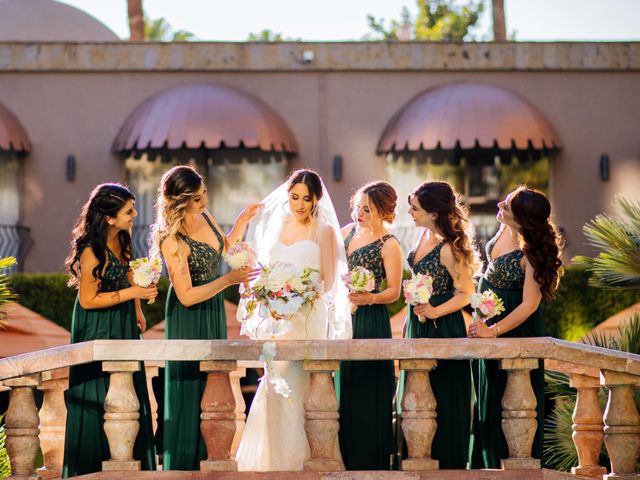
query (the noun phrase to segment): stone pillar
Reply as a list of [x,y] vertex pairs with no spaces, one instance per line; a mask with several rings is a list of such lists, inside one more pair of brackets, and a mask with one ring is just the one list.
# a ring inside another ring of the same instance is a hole
[[600,383],[609,389],[609,396],[604,415],[604,441],[611,463],[611,473],[603,478],[611,479],[616,478],[635,479],[640,478],[640,474],[634,472],[640,448],[640,416],[637,410],[634,398],[634,387],[640,383],[640,377],[606,370],[601,370]]
[[102,365],[103,371],[110,372],[110,382],[104,405],[104,428],[110,448],[111,459],[102,463],[102,471],[135,471],[141,468],[140,461],[133,460],[133,451],[135,440],[139,431],[139,411],[140,405],[133,385],[133,372],[140,370],[140,361],[103,361]]
[[64,393],[68,386],[69,368],[65,368],[57,370],[42,372],[42,385],[38,388],[44,392],[44,398],[43,405],[40,411],[40,443],[43,454],[44,466],[36,471],[43,479],[60,478],[62,470],[64,451],[66,420],[66,407],[64,397]]
[[402,428],[408,451],[408,458],[402,461],[402,470],[409,471],[434,470],[440,468],[437,460],[431,458],[432,443],[437,427],[436,401],[430,383],[429,372],[436,367],[438,361],[431,359],[420,359],[418,360],[400,360],[400,369],[405,371],[405,379],[404,394],[401,402],[402,410]]
[[307,471],[339,471],[344,470],[344,466],[335,456],[339,426],[338,404],[334,388],[332,372],[339,369],[339,361],[333,360],[323,360],[319,361],[303,361],[303,368],[310,373],[309,386],[304,400],[305,418],[304,427],[310,447],[310,459],[304,462],[303,469]]
[[501,460],[502,468],[506,470],[533,469],[541,469],[540,460],[531,457],[531,451],[538,423],[536,419],[537,414],[536,409],[537,401],[531,384],[530,371],[539,367],[538,358],[515,358],[500,360],[500,367],[508,372],[507,384],[502,400],[502,426],[509,449],[509,458]]
[[244,429],[246,416],[245,412],[246,406],[242,392],[240,382],[241,378],[246,376],[246,367],[239,367],[230,373],[230,380],[235,402],[235,421],[236,427],[230,454],[231,458],[235,458],[237,451]]
[[34,399],[34,388],[40,384],[40,374],[34,374],[26,376],[4,380],[3,385],[11,388],[9,406],[5,416],[6,447],[12,469],[12,475],[9,479],[25,479],[40,478],[34,472],[34,465],[39,446],[39,418]]
[[599,466],[599,458],[604,436],[603,427],[603,414],[599,402],[598,393],[600,386],[599,378],[573,373],[570,378],[570,386],[578,391],[573,417],[572,436],[579,459],[579,465],[571,470],[574,475],[585,476],[601,479],[607,473],[606,468]]
[[150,414],[152,422],[152,430],[155,435],[158,425],[158,405],[153,388],[152,382],[153,378],[158,376],[159,372],[159,367],[145,364],[145,372],[148,392],[150,404]]
[[229,376],[229,372],[236,370],[237,361],[200,361],[200,371],[207,372],[207,380],[201,403],[201,430],[207,449],[207,460],[201,462],[200,467],[201,471],[237,471],[236,460],[231,458],[230,454],[236,428],[235,415],[236,406]]

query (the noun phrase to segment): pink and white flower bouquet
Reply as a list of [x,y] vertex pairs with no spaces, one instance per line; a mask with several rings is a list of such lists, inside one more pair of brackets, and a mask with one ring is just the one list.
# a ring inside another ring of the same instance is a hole
[[255,264],[256,262],[257,256],[254,250],[245,242],[238,242],[231,246],[224,255],[224,259],[229,266],[234,270],[242,269]]
[[[145,288],[158,283],[162,273],[162,260],[159,258],[151,258],[143,257],[128,262],[133,274],[133,282],[139,286]],[[155,299],[149,299],[148,304],[154,303]]]
[[[427,304],[429,301],[433,292],[433,280],[431,276],[427,274],[414,274],[411,279],[405,280],[403,282],[403,287],[404,297],[406,304],[411,305]],[[422,323],[427,322],[425,317],[418,316],[418,320]],[[437,325],[434,320],[434,324],[437,329]]]
[[[348,289],[352,292],[372,292],[375,288],[375,276],[371,271],[363,267],[359,266],[341,276]],[[357,310],[357,305],[352,305],[352,314]]]
[[500,314],[505,310],[502,299],[495,294],[492,290],[488,289],[481,293],[474,293],[471,297],[471,306],[474,310],[474,316],[479,320],[485,322],[489,319]]

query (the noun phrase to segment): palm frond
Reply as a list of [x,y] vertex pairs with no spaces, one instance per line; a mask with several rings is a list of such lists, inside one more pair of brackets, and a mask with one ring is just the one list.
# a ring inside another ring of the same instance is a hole
[[574,389],[569,386],[569,379],[566,374],[549,370],[545,370],[545,393],[549,394],[553,400],[575,399],[576,393]]
[[572,428],[573,422],[572,417],[575,406],[575,398],[572,400],[568,399],[556,402],[556,406],[546,418],[544,428],[545,433],[543,449],[546,467],[556,470],[565,471],[570,471],[571,468],[578,465],[578,456],[572,438]]
[[6,434],[4,426],[2,422],[4,416],[0,416],[0,478],[6,478],[11,476],[12,472],[11,468],[10,461],[5,445],[6,439]]
[[630,318],[628,323],[624,323],[620,325],[615,333],[593,332],[585,338],[585,343],[595,346],[606,348],[629,353],[640,354],[640,313],[634,313]]

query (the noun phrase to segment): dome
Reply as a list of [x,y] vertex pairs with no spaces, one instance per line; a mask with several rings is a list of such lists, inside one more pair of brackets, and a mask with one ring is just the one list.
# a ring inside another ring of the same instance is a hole
[[[80,9],[52,0],[0,0],[0,41],[42,41],[63,42],[67,41],[78,42],[111,42],[120,40],[117,35],[101,22]],[[126,5],[122,3],[123,15]]]

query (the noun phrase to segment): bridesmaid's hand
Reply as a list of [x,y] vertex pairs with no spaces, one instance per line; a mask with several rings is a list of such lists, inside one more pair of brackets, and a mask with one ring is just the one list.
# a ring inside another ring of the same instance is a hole
[[374,303],[374,298],[372,293],[368,292],[349,292],[349,299],[353,305],[358,306],[365,305],[369,305]]
[[138,326],[140,330],[141,333],[145,332],[147,327],[146,320],[143,315],[142,317],[138,318]]
[[413,309],[417,316],[430,319],[436,319],[440,316],[437,311],[437,308],[427,303],[428,304],[420,304],[416,305]]
[[246,284],[252,281],[257,277],[258,277],[261,271],[261,268],[245,267],[246,268],[231,271],[225,274],[226,279],[229,285],[234,285],[242,283]]
[[476,321],[469,324],[468,335],[469,338],[496,338],[495,331],[491,328],[487,326],[481,321]]
[[157,287],[154,285],[147,287],[142,287],[135,285],[129,288],[131,289],[131,295],[133,299],[148,300],[155,299],[158,294]]
[[259,210],[263,207],[263,203],[253,203],[246,206],[243,210],[238,216],[237,223],[244,225],[248,224],[257,214]]

